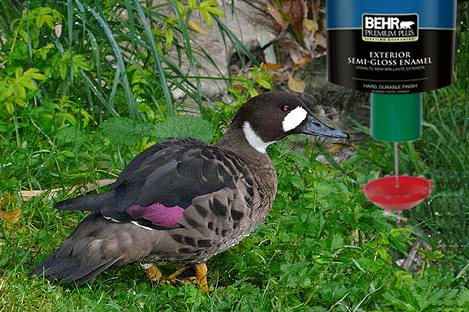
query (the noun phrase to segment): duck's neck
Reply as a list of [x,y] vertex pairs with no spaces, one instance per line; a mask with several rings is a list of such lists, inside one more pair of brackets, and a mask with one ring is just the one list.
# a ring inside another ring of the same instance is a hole
[[255,165],[259,164],[271,164],[270,159],[265,150],[270,143],[264,143],[254,131],[247,122],[242,125],[230,125],[230,126],[224,136],[216,143],[214,145],[230,151],[246,159]]
[[245,160],[246,165],[255,176],[260,188],[259,192],[261,192],[263,197],[267,197],[268,204],[266,205],[270,207],[274,200],[277,187],[277,177],[275,168],[268,154],[260,151],[251,145],[249,138],[242,126],[238,127],[232,124],[224,135],[214,146],[227,150],[235,154]]

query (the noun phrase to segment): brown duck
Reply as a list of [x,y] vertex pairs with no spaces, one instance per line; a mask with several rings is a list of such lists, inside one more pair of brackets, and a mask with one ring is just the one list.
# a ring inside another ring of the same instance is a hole
[[[120,266],[139,261],[151,280],[160,280],[162,275],[153,262],[159,261],[182,262],[194,265],[197,280],[203,289],[208,290],[206,262],[212,257],[237,244],[252,232],[265,218],[271,209],[277,187],[277,179],[275,169],[266,151],[267,146],[292,134],[305,134],[341,138],[348,137],[344,133],[327,127],[314,118],[304,101],[300,97],[281,92],[268,92],[255,97],[242,106],[234,118],[225,135],[213,146],[191,138],[173,138],[159,142],[141,153],[127,165],[109,192],[66,200],[56,204],[57,209],[91,211],[59,249],[36,266],[32,273],[64,283],[75,281],[79,284],[85,283],[111,266]],[[184,268],[169,277],[174,278]]]

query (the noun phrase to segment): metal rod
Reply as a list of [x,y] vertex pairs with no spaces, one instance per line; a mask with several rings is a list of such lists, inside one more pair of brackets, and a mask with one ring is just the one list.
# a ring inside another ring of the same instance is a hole
[[399,180],[398,175],[399,177],[398,159],[398,144],[396,141],[394,144],[395,167],[396,181],[396,187],[399,187]]
[[[399,188],[399,176],[398,157],[398,143],[396,142],[394,142],[395,165],[396,183],[396,188]],[[399,224],[402,219],[401,215],[401,211],[398,211],[397,214],[397,223]]]

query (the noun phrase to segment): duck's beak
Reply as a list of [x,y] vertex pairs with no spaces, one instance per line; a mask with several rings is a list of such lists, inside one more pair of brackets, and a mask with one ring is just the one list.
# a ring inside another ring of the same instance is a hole
[[315,118],[308,114],[306,122],[301,131],[302,134],[306,134],[320,136],[338,138],[346,138],[350,137],[347,134],[337,130],[335,130],[325,125],[319,121]]

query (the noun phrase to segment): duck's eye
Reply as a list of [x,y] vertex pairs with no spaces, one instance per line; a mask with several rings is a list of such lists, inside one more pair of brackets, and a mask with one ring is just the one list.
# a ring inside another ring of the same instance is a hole
[[285,111],[289,111],[290,110],[290,106],[288,104],[284,104],[283,106],[282,104],[282,110]]

